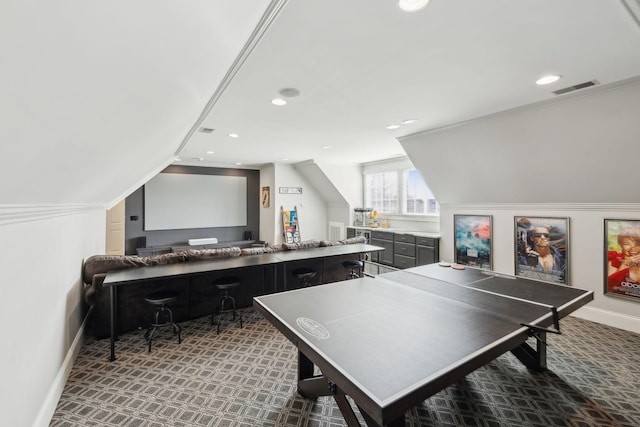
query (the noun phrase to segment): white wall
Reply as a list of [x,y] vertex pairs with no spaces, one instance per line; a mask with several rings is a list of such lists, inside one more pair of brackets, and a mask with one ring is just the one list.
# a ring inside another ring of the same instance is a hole
[[640,118],[640,84],[636,83],[556,103],[520,109],[435,131],[406,137],[402,142],[413,163],[419,170],[441,205],[441,258],[453,260],[453,214],[472,214],[493,215],[493,262],[495,271],[514,274],[514,215],[568,217],[570,221],[570,285],[595,291],[595,300],[576,314],[580,316],[621,328],[640,332],[640,302],[604,295],[604,218],[627,218],[640,219],[640,207],[637,187],[640,175],[635,163],[639,153]]
[[629,161],[634,163],[640,153],[638,136],[640,132],[640,81],[626,86],[617,87],[574,98],[557,98],[562,101],[524,108],[425,133],[402,138],[402,145],[440,204],[453,203],[635,203],[639,201],[637,187],[640,171],[634,166],[628,166]]
[[105,252],[105,224],[106,210],[93,208],[38,210],[0,207],[0,251],[0,280],[2,291],[0,302],[0,323],[2,327],[2,347],[0,369],[0,400],[2,407],[0,414],[0,426],[15,426],[48,425],[63,387],[72,360],[64,359],[72,352],[79,349],[81,328],[83,319],[81,267],[83,260],[91,255]]
[[[327,206],[325,201],[310,182],[292,165],[275,165],[275,183],[272,192],[272,204],[275,203],[276,212],[275,219],[275,230],[274,243],[283,243],[282,222],[280,215],[280,206],[285,210],[291,210],[296,206],[298,210],[300,232],[302,240],[319,239],[327,239]],[[279,194],[279,187],[302,187],[302,194]]]
[[276,198],[275,198],[277,190],[275,187],[275,164],[271,164],[260,168],[260,188],[269,187],[270,191],[270,206],[267,208],[262,207],[262,201],[260,204],[260,233],[259,240],[265,241],[269,244],[274,244],[277,234],[276,223],[273,219],[278,217],[275,212],[279,212],[279,206],[276,206]]
[[[312,180],[312,183],[320,193],[324,195],[327,206],[327,218],[328,222],[342,223],[346,226],[353,225],[354,217],[354,208],[363,206],[363,183],[362,166],[358,164],[349,165],[339,164],[331,164],[324,162],[314,162],[317,168],[317,174],[323,175],[323,179]],[[326,196],[327,191],[324,192],[317,186],[324,185],[325,181],[334,194],[331,198]],[[346,237],[346,230],[343,230],[343,237]],[[302,173],[307,173],[305,168]]]

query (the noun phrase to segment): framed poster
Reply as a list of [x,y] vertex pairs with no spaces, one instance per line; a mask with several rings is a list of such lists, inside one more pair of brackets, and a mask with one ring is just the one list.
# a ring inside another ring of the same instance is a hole
[[455,262],[458,264],[467,265],[487,269],[492,269],[492,216],[488,215],[484,216],[478,215],[460,215],[454,214],[454,220]]
[[515,216],[515,275],[543,281],[561,284],[569,284],[568,278],[569,232],[569,218]]
[[605,294],[613,296],[628,298],[640,301],[640,220],[624,220],[604,219],[604,243],[605,249],[604,270],[605,274],[604,287]]
[[266,186],[267,187],[262,187],[261,194],[262,207],[265,208],[269,208],[270,206],[270,187]]

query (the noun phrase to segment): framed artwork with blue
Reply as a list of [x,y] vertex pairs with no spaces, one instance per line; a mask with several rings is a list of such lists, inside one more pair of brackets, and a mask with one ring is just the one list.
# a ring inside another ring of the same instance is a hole
[[492,215],[466,215],[454,214],[454,229],[455,263],[465,265],[492,270]]

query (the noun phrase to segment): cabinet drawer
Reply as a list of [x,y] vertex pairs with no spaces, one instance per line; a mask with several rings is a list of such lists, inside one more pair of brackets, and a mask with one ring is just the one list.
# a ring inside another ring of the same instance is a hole
[[436,239],[427,237],[416,237],[416,243],[417,245],[426,246],[435,246]]
[[372,239],[387,240],[393,241],[394,240],[394,236],[392,232],[376,231],[375,230],[371,232],[371,235]]
[[414,257],[412,257],[401,255],[396,254],[394,257],[394,267],[402,269],[414,267],[416,266],[416,261]]
[[395,241],[397,242],[394,242],[394,255],[397,254],[406,256],[415,257],[415,254],[416,246],[413,244],[399,242]]
[[394,234],[394,241],[396,242],[411,243],[415,243],[416,239],[417,238],[413,235],[405,234]]

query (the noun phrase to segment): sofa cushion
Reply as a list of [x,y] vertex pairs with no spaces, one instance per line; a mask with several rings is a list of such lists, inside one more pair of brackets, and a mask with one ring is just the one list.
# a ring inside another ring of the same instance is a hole
[[111,255],[95,255],[86,259],[83,266],[83,281],[88,284],[91,284],[95,274],[106,273],[111,270],[133,267],[143,266],[146,265],[144,257],[133,256]]
[[92,279],[95,274],[106,273],[111,270],[152,265],[159,265],[179,263],[186,261],[184,255],[173,253],[168,253],[147,257],[142,257],[131,255],[94,255],[85,260],[83,267],[83,281],[88,284],[92,283]]
[[344,244],[339,241],[333,241],[325,240],[321,240],[320,243],[320,247],[324,247],[341,245]]
[[227,247],[223,248],[211,249],[189,250],[178,253],[183,255],[187,261],[203,260],[207,260],[221,258],[240,256],[242,252],[239,247]]
[[283,249],[290,250],[302,249],[309,248],[315,248],[320,246],[320,241],[316,240],[306,240],[308,241],[304,241],[297,243],[283,243]]
[[168,253],[164,254],[156,255],[143,258],[143,260],[146,266],[157,265],[164,265],[169,264],[182,263],[186,261],[185,255],[180,253]]
[[250,248],[245,248],[241,249],[241,254],[244,255],[257,255],[265,253],[266,248],[260,247],[252,247]]
[[349,244],[366,243],[367,239],[363,236],[357,236],[351,238],[340,240],[341,244]]

